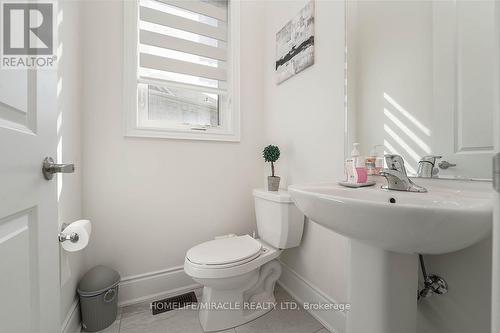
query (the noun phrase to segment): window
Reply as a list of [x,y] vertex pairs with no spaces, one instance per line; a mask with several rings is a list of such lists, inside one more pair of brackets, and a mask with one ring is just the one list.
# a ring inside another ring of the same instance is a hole
[[231,38],[239,35],[237,1],[217,0],[140,0],[125,2],[124,20],[125,24],[124,34],[125,60],[124,98],[126,102],[126,135],[170,138],[233,141],[239,141],[239,79],[238,38]]

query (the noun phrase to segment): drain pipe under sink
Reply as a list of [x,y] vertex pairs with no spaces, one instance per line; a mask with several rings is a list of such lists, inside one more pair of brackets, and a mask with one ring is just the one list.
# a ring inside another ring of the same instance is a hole
[[432,294],[436,294],[440,295],[444,294],[448,292],[448,285],[445,279],[439,276],[434,274],[428,275],[426,269],[424,260],[422,254],[419,254],[419,259],[422,272],[424,280],[424,288],[417,291],[417,300],[424,298],[430,297]]

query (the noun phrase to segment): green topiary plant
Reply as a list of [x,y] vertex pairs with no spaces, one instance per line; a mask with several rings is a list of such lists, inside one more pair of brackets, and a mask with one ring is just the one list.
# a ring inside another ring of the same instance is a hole
[[271,163],[272,177],[276,176],[275,175],[274,162],[275,162],[279,159],[280,155],[280,151],[279,147],[273,145],[269,145],[263,149],[263,156],[266,162],[270,162]]
[[271,145],[268,146],[263,149],[263,156],[266,162],[270,162],[271,163],[271,167],[272,175],[268,177],[268,190],[271,191],[278,191],[279,187],[280,177],[275,176],[275,172],[274,163],[279,159],[280,155],[280,150],[277,146]]

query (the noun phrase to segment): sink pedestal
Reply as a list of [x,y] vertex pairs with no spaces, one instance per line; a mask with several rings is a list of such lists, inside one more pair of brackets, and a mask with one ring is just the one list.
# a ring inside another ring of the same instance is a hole
[[351,309],[347,314],[346,333],[416,333],[418,275],[418,255],[402,254],[386,251],[351,239],[350,296]]

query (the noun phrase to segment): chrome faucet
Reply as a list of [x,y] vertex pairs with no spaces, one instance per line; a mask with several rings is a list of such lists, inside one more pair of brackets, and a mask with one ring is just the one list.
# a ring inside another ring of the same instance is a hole
[[417,173],[417,177],[422,178],[431,178],[437,175],[439,171],[439,170],[436,166],[436,160],[442,158],[442,156],[433,155],[429,155],[421,158],[421,160],[419,161]]
[[408,176],[405,168],[403,159],[400,155],[396,155],[386,154],[385,157],[387,168],[381,170],[380,175],[384,176],[387,181],[387,185],[382,187],[389,190],[393,190],[424,193],[428,191],[423,187],[419,186],[415,184],[410,180]]

